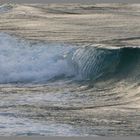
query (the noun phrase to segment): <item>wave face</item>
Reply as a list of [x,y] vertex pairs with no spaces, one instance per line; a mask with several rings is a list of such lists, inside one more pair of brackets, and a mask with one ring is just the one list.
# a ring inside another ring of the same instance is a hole
[[119,48],[112,49],[108,48],[99,48],[91,46],[87,46],[89,47],[85,47],[77,49],[73,54],[71,58],[70,62],[73,66],[78,75],[80,75],[81,79],[94,80],[96,80],[102,78],[108,78],[112,76],[115,78],[120,77],[120,78],[124,78],[124,76],[128,78],[128,77],[132,78],[133,77],[131,76],[136,77],[139,75],[140,59],[140,48],[131,47]]
[[72,58],[71,56],[71,61],[75,69],[81,78],[81,79],[94,80],[105,75],[109,73],[113,73],[116,69],[117,66],[120,61],[120,50],[113,50],[100,48],[96,48],[92,46],[87,46],[89,47],[85,47],[78,49],[74,52]]
[[24,83],[35,82],[39,83],[42,82],[46,82],[51,79],[55,79],[69,77],[74,77],[79,80],[92,80],[92,81],[104,78],[112,78],[110,77],[116,78],[131,77],[129,78],[135,77],[135,80],[139,75],[140,48],[113,48],[115,49],[109,48],[102,48],[97,45],[92,46],[80,47],[61,44],[54,44],[50,43],[42,44],[32,44],[26,41],[18,39],[9,35],[5,34],[0,34],[0,71],[1,75],[0,76],[0,83],[15,83],[19,82]]

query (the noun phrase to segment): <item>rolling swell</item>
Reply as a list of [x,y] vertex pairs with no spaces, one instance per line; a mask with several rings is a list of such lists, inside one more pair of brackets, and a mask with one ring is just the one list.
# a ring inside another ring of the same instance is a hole
[[73,53],[71,60],[73,66],[77,74],[83,80],[96,80],[100,79],[116,78],[133,78],[137,79],[138,78],[135,78],[139,76],[140,60],[140,48],[127,47],[121,48],[113,48],[115,49],[107,48],[101,48],[90,46],[86,47],[84,47],[77,50]]

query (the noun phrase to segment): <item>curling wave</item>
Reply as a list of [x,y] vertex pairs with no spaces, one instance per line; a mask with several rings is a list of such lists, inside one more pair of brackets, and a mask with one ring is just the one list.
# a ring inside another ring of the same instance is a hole
[[46,82],[51,79],[55,79],[55,80],[59,78],[74,77],[79,80],[79,79],[85,81],[89,80],[94,81],[100,79],[100,80],[108,78],[126,78],[133,79],[131,78],[139,79],[140,55],[140,48],[136,47],[114,48],[109,47],[107,48],[102,45],[93,45],[84,47],[80,47],[62,44],[54,44],[50,43],[42,44],[32,44],[26,41],[18,39],[7,34],[1,33],[0,36],[0,83],[15,83],[19,82],[23,83],[36,82],[38,83],[42,82]]
[[114,48],[107,48],[92,46],[88,46],[86,47],[80,48],[75,51],[71,54],[70,55],[69,60],[70,58],[69,62],[74,68],[77,73],[81,79],[91,80],[95,80],[105,78],[111,78],[112,76],[116,78],[130,78],[135,77],[135,78],[139,76],[140,60],[140,48],[138,47],[134,47]]

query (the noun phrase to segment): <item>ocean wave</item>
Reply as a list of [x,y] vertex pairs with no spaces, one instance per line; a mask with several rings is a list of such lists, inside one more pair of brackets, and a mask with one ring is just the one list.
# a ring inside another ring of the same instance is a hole
[[13,9],[14,5],[15,4],[6,3],[2,5],[0,5],[0,13],[4,13],[9,11]]
[[69,62],[74,68],[77,73],[82,80],[95,80],[105,78],[111,78],[109,77],[118,78],[132,78],[132,76],[136,78],[137,77],[139,76],[140,60],[140,48],[138,47],[121,47],[123,48],[118,47],[114,48],[108,47],[109,48],[98,47],[91,45],[93,46],[89,46],[77,49],[71,56]]
[[108,48],[103,45],[91,45],[83,47],[78,46],[74,46],[66,44],[40,43],[32,44],[27,41],[18,39],[15,37],[2,33],[0,35],[0,83],[35,83],[46,82],[52,79],[57,80],[58,78],[62,78],[73,77],[77,80],[87,81],[88,80],[92,81],[101,80],[107,79],[112,77],[116,79],[127,78],[133,78],[138,79],[139,75],[140,59],[140,47],[127,47],[117,48],[108,47]]

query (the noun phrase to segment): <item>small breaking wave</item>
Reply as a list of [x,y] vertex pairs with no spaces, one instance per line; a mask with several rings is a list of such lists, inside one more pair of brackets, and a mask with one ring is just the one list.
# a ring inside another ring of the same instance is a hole
[[8,4],[7,2],[6,4],[0,5],[0,13],[4,13],[9,11],[13,9],[14,5],[15,4],[9,4],[11,3]]
[[135,77],[135,78],[139,76],[140,62],[140,48],[138,47],[127,47],[117,48],[113,49],[108,47],[109,48],[104,48],[96,47],[96,44],[93,48],[93,46],[89,46],[77,49],[74,53],[73,51],[72,57],[70,57],[71,60],[69,61],[71,65],[73,65],[74,68],[78,75],[80,75],[81,79],[90,80],[95,80],[103,78],[108,78],[111,76],[115,77],[116,78],[129,78]]

